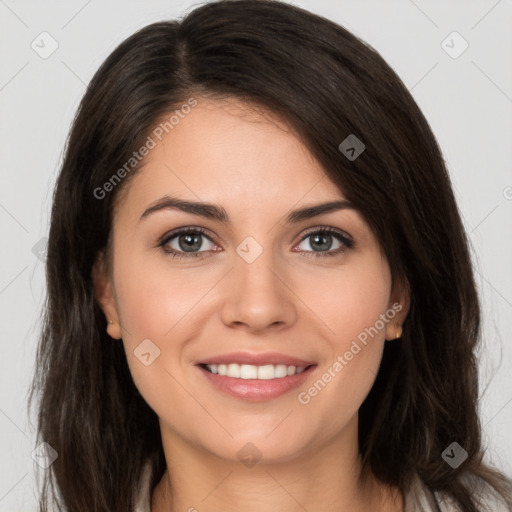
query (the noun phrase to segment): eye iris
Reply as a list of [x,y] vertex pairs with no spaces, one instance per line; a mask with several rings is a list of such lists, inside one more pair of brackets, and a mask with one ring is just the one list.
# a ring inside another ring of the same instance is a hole
[[197,249],[201,248],[201,239],[200,241],[201,235],[199,234],[184,234],[179,237],[179,243],[180,249],[186,252],[192,252]]
[[314,249],[317,243],[316,247],[320,249],[321,250],[329,250],[332,244],[332,235],[326,235],[316,234],[311,237],[312,240],[311,245]]

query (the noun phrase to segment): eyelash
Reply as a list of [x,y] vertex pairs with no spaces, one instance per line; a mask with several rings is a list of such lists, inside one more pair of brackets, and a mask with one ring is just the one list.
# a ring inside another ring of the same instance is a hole
[[[302,242],[313,235],[320,234],[328,234],[333,236],[344,245],[338,249],[323,252],[313,251],[299,251],[307,257],[319,258],[317,257],[329,257],[339,255],[348,249],[352,248],[354,244],[352,240],[342,232],[336,229],[326,226],[320,226],[311,231],[307,232],[300,240],[298,244]],[[193,257],[203,257],[206,251],[190,252],[188,253],[166,248],[166,245],[173,239],[182,234],[201,234],[213,242],[205,229],[197,227],[198,228],[185,227],[167,234],[159,241],[158,246],[167,254],[179,259]]]

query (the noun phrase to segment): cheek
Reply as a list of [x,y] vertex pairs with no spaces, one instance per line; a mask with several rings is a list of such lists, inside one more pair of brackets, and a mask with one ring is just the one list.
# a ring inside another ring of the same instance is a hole
[[115,280],[118,312],[123,330],[123,342],[128,363],[135,385],[151,407],[155,410],[163,411],[182,402],[186,404],[191,398],[185,393],[182,397],[180,387],[175,378],[181,383],[184,360],[184,352],[189,340],[197,336],[202,324],[194,321],[194,314],[201,310],[201,301],[218,277],[209,278],[204,272],[202,278],[192,269],[171,272],[166,262],[148,264],[136,255],[120,249],[115,268]]
[[335,278],[330,280],[328,287],[329,292],[323,287],[317,287],[315,309],[321,312],[321,319],[329,329],[328,342],[329,346],[315,380],[309,384],[308,388],[300,390],[304,393],[298,401],[312,410],[336,407],[341,407],[344,413],[331,418],[336,425],[341,424],[356,413],[372,386],[379,368],[385,340],[386,325],[394,315],[389,314],[390,306],[391,278],[387,262],[375,258],[371,260],[362,260],[346,271],[340,271]]
[[319,283],[318,276],[313,276],[309,282],[304,285],[304,297],[307,290],[314,290],[309,295],[315,311],[328,328],[330,333],[329,337],[331,345],[338,351],[348,350],[351,341],[359,337],[364,339],[364,333],[371,329],[374,338],[384,339],[385,333],[385,325],[382,321],[377,324],[378,335],[373,329],[382,314],[386,312],[390,305],[391,279],[389,268],[386,261],[378,256],[357,258],[350,266],[340,268],[338,272],[332,273],[324,278]]
[[194,278],[194,271],[178,271],[170,272],[168,266],[165,261],[149,262],[135,256],[130,258],[120,258],[116,268],[117,272],[115,276],[119,313],[128,338],[150,338],[161,339],[167,335],[171,335],[172,330],[182,322],[201,297],[207,292],[209,284],[202,279]]

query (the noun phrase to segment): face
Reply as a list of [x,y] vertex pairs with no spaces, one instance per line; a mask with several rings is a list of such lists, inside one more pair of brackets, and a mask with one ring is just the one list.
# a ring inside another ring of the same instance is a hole
[[[96,293],[107,318],[115,320],[107,330],[113,338],[122,338],[133,380],[144,398],[159,417],[162,431],[204,453],[236,461],[251,442],[264,460],[278,462],[302,455],[355,434],[358,410],[374,382],[386,338],[395,338],[395,326],[403,324],[407,299],[399,290],[392,290],[389,266],[370,228],[357,210],[353,208],[296,136],[280,121],[252,110],[233,99],[220,101],[198,99],[198,104],[170,130],[151,149],[140,172],[131,179],[121,197],[113,219],[112,277],[108,277],[99,264],[95,271]],[[182,210],[171,199],[216,206]],[[303,209],[335,201],[339,205],[321,212]]]

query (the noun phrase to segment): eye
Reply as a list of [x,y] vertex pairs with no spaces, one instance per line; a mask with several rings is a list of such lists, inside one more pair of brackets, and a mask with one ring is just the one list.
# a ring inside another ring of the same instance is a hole
[[[211,240],[206,234],[205,230],[201,228],[192,228],[188,227],[177,230],[165,235],[161,241],[158,244],[164,251],[170,254],[174,257],[182,258],[193,257],[201,257],[205,255],[201,253],[211,251],[215,246]],[[206,238],[211,245],[204,247],[204,241]]]
[[[207,252],[214,251],[218,251],[218,247],[214,244],[204,228],[194,227],[187,227],[179,229],[167,234],[158,242],[158,246],[173,257],[181,258],[198,257],[205,257]],[[320,257],[335,256],[343,253],[348,249],[353,247],[354,243],[352,239],[348,235],[341,231],[327,226],[323,226],[314,228],[304,235],[297,247],[307,241],[310,249],[303,249],[298,251],[309,257]],[[333,243],[339,246],[332,249]],[[208,242],[205,247],[204,242],[205,238]]]
[[[341,231],[326,226],[322,226],[307,233],[301,240],[301,244],[306,241],[311,250],[303,250],[299,252],[306,252],[308,257],[320,257],[335,256],[345,252],[348,249],[352,248],[354,244],[352,239],[347,235]],[[339,246],[335,247],[332,251],[333,242]]]

